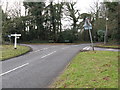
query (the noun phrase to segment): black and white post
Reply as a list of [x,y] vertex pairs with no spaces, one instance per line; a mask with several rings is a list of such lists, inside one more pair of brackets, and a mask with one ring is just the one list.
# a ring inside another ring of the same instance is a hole
[[10,35],[15,37],[14,45],[14,49],[17,49],[17,37],[18,39],[21,35],[22,34],[18,34],[14,33],[16,34],[12,34]]
[[94,46],[92,36],[91,32],[92,26],[92,25],[87,17],[85,20],[85,22],[83,26],[85,30],[89,30],[89,33],[92,46],[92,50],[94,51]]

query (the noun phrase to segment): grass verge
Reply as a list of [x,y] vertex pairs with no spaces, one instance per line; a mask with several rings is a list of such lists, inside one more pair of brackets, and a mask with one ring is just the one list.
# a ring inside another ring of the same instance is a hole
[[120,49],[120,45],[105,45],[101,44],[103,45],[95,45],[95,47],[106,48],[111,48],[116,49]]
[[86,52],[82,52],[78,54],[70,64],[65,70],[50,87],[53,88],[118,88],[118,52],[106,51],[90,51]]
[[19,56],[26,53],[30,51],[30,47],[24,46],[22,46],[18,45],[16,50],[15,48],[14,50],[14,46],[12,45],[2,45],[0,49],[2,52],[2,57],[0,57],[0,61],[1,59],[2,61],[8,59],[18,56]]

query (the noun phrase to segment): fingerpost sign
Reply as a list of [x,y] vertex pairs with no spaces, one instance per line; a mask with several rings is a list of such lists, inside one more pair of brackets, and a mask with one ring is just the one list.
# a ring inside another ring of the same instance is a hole
[[14,33],[16,34],[12,34],[10,35],[15,37],[14,45],[14,49],[17,49],[16,45],[17,47],[17,37],[18,39],[21,35],[22,34],[18,34]]

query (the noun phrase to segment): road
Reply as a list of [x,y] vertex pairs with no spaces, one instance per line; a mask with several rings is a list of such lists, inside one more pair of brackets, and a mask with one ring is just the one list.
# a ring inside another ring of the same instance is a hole
[[[90,46],[90,44],[82,44],[78,45],[26,45],[29,46],[34,50],[26,54],[19,57],[13,58],[2,62],[2,72],[0,75],[1,78],[2,76],[2,88],[47,88],[54,80],[65,68],[72,59],[80,50],[87,49],[92,49],[88,46]],[[97,49],[96,47],[95,49]]]
[[[120,49],[116,49],[108,48],[104,48],[94,47],[94,50],[99,51],[112,51],[119,52],[120,50]],[[86,46],[86,47],[82,49],[84,50],[92,50],[92,47],[90,46]]]
[[2,62],[2,72],[0,75],[1,78],[2,76],[2,88],[44,88],[48,87],[59,74],[63,71],[66,66],[78,52],[84,48],[85,47],[90,45],[88,44],[83,44],[79,45],[27,45],[31,47],[32,47],[33,51],[26,54],[22,56],[10,59]]

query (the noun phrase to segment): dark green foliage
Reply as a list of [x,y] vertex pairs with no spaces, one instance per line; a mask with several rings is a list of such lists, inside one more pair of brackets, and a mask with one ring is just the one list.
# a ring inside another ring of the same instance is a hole
[[[3,26],[4,33],[3,37],[5,37],[9,34],[14,33],[21,33],[22,35],[20,40],[23,41],[28,41],[35,40],[46,41],[52,40],[54,42],[63,42],[67,39],[69,39],[71,43],[72,42],[75,40],[77,40],[77,32],[79,25],[77,23],[80,16],[80,14],[77,18],[75,15],[79,12],[73,8],[76,3],[70,3],[64,4],[66,3],[62,2],[57,3],[51,2],[47,5],[46,6],[45,2],[24,2],[25,12],[26,15],[22,17],[19,17],[13,18],[8,21],[7,20]],[[65,7],[66,6],[67,11],[68,9],[67,13],[69,13],[68,17],[72,18],[73,23],[72,24],[72,28],[64,32],[62,28],[62,20]]]
[[104,41],[105,30],[98,30],[97,33],[98,37],[98,41]]
[[[44,2],[24,2],[23,4],[25,8],[25,16],[10,18],[9,17],[7,14],[2,11],[2,20],[3,40],[7,41],[9,40],[8,35],[10,35],[12,33],[20,33],[23,35],[20,37],[20,41],[28,41],[28,42],[33,40],[40,41],[45,41],[60,42],[64,42],[67,40],[71,41],[69,42],[79,41],[77,40],[85,41],[89,41],[89,35],[88,31],[84,31],[82,30],[83,28],[84,21],[86,17],[89,17],[91,21],[93,27],[92,32],[92,36],[95,37],[96,37],[95,40],[96,42],[98,38],[99,40],[99,35],[97,35],[97,31],[100,30],[105,30],[106,28],[106,22],[105,17],[99,18],[99,14],[100,10],[97,10],[97,12],[93,14],[84,13],[82,14],[79,13],[79,10],[77,10],[73,7],[76,5],[76,2],[67,3],[63,2],[53,3],[55,2],[50,2],[47,4]],[[118,8],[118,3],[116,2],[104,2],[105,5],[108,9],[108,19],[109,17],[108,24],[108,39],[114,40],[115,39],[120,39],[120,35],[118,33],[118,19],[117,17],[119,16],[117,12],[119,11]],[[72,21],[72,23],[69,29],[65,29],[63,32],[62,21],[64,14],[71,23]],[[78,20],[83,19],[82,23]],[[101,6],[100,6],[100,7],[104,8]],[[80,32],[77,31],[80,30]]]
[[[93,27],[92,34],[94,36],[98,39],[96,40],[100,39],[101,36],[97,34],[98,30],[106,30],[107,28],[107,33],[106,35],[107,41],[113,40],[116,41],[114,40],[118,40],[120,39],[118,31],[118,18],[119,14],[118,16],[119,8],[118,10],[119,5],[118,2],[104,2],[99,5],[101,6],[98,6],[98,2],[96,2],[95,5],[96,6],[91,8],[94,9],[94,12],[92,12],[91,17],[93,18],[91,22]],[[104,37],[102,41],[105,39]],[[108,18],[108,20],[105,19]]]
[[81,25],[77,23],[79,23],[80,16],[81,16],[79,12],[79,10],[77,10],[74,8],[76,4],[76,2],[69,2],[71,3],[67,2],[65,3],[66,7],[66,14],[65,12],[66,16],[68,16],[71,21],[72,21],[72,25],[70,26],[72,26],[71,30],[72,34],[72,41],[74,41],[78,39],[77,35],[78,37],[78,29],[79,29]]
[[109,35],[110,39],[115,40],[113,39],[117,40],[118,39],[119,40],[120,39],[118,31],[118,20],[119,14],[118,16],[119,12],[118,14],[119,10],[119,8],[120,4],[119,6],[118,2],[105,2],[106,6],[108,9],[108,19],[109,17],[108,26],[108,31],[109,29],[108,37]]
[[66,30],[64,31],[63,31],[58,39],[58,42],[65,43],[63,42],[68,42],[72,43],[74,40],[74,36],[72,30]]

